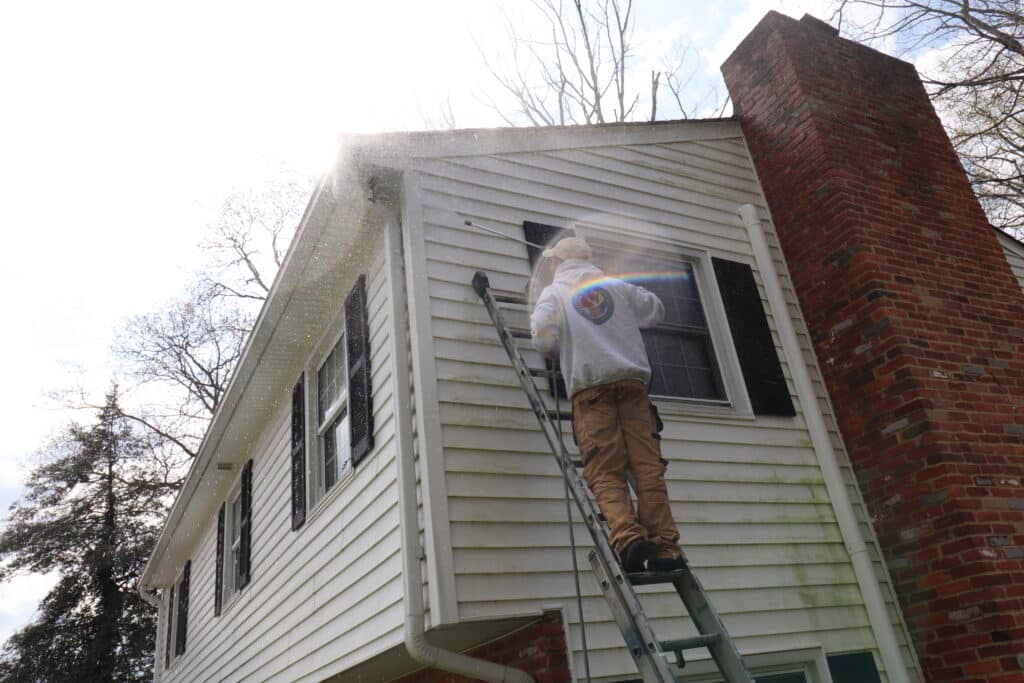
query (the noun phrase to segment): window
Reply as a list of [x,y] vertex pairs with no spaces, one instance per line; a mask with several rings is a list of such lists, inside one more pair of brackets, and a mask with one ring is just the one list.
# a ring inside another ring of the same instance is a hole
[[170,590],[168,600],[165,639],[165,668],[169,668],[174,658],[184,654],[186,650],[189,601],[189,592],[191,560],[185,563],[184,568],[179,578]]
[[596,251],[594,260],[608,275],[621,277],[658,295],[665,307],[665,320],[655,328],[641,331],[652,372],[650,391],[652,395],[725,402],[726,396],[715,353],[711,335],[702,304],[693,265],[689,261],[643,253],[624,255],[607,250]]
[[[689,257],[665,255],[677,250],[649,244],[638,252],[633,241],[628,252],[620,238],[600,239],[588,234],[595,262],[608,274],[623,277],[657,293],[666,307],[666,320],[655,329],[642,332],[652,370],[651,395],[687,399],[714,406],[727,406],[756,415],[794,417],[796,412],[769,324],[766,310],[750,264],[722,258],[706,253]],[[541,251],[541,247],[576,231],[524,220],[523,227],[531,269],[536,267]],[[564,387],[560,381],[549,383],[552,392],[564,397]]]
[[347,398],[347,377],[345,335],[342,334],[318,369],[316,376],[317,407],[316,418],[318,496],[322,496],[331,489],[348,469],[350,464]]
[[[753,675],[755,683],[824,683],[829,680],[829,666],[824,651],[819,647],[805,649],[773,651],[751,654],[744,654],[744,661]],[[713,661],[706,659],[687,662],[688,680],[698,683],[721,683],[722,679]],[[870,679],[864,679],[862,683],[867,683]]]
[[[372,452],[374,444],[374,425],[368,301],[365,274],[357,277],[337,320],[328,327],[329,332],[292,389],[291,442],[291,528],[298,531],[306,521],[307,498],[314,505],[359,466],[360,462]],[[311,435],[307,446],[307,431]],[[310,455],[307,466],[307,447]]]
[[241,567],[241,537],[242,515],[242,500],[240,484],[229,499],[228,531],[229,547],[229,559],[227,569],[226,581],[229,596],[236,594],[242,586]]
[[249,583],[251,562],[252,494],[252,470],[253,460],[249,459],[244,465],[238,481],[220,509],[218,516],[216,559],[217,575],[215,582],[214,616],[220,616],[225,596],[229,602],[235,596]]

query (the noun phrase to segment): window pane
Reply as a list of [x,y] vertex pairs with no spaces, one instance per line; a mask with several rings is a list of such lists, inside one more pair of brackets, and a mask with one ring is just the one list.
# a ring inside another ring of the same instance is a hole
[[339,454],[337,458],[338,462],[338,470],[339,476],[348,469],[350,462],[349,443],[350,445],[349,428],[349,421],[347,409],[337,421],[332,429],[335,435],[335,442],[338,447]]
[[330,381],[328,376],[330,364],[325,362],[318,371],[317,376],[318,398],[317,404],[318,408],[318,425],[322,423],[324,416],[325,410],[328,404],[329,390]]
[[231,559],[231,592],[234,593],[238,591],[238,588],[241,582],[240,578],[240,550],[237,546],[232,548]]
[[331,488],[348,468],[350,459],[348,446],[349,442],[348,418],[347,411],[343,411],[330,428],[325,431],[321,441],[324,455],[324,462],[323,479],[325,492]]
[[318,418],[318,426],[323,425],[326,414],[340,397],[344,386],[345,370],[345,357],[344,336],[341,336],[336,344],[317,372]]
[[706,324],[702,310],[692,265],[684,261],[664,261],[660,259],[632,257],[626,263],[627,270],[621,271],[629,281],[654,293],[661,299],[666,311],[665,323],[691,325],[706,328]]
[[330,428],[324,434],[321,440],[323,451],[323,479],[325,492],[331,488],[337,482],[337,453],[336,430]]
[[232,546],[240,540],[241,514],[241,497],[237,496],[231,503],[231,532]]

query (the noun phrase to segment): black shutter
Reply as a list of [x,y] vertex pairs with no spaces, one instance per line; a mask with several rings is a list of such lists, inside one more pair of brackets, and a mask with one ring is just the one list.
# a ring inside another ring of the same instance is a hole
[[303,525],[306,517],[306,472],[305,443],[305,404],[304,375],[300,377],[292,392],[291,452],[291,484],[292,506],[292,530],[297,530]]
[[252,468],[253,462],[250,458],[243,467],[241,477],[241,510],[239,564],[239,590],[249,584],[251,573],[252,492]]
[[348,407],[351,451],[351,462],[354,468],[372,450],[374,443],[374,434],[370,358],[370,347],[366,282],[366,275],[360,275],[345,302],[344,308],[348,374]]
[[794,416],[795,410],[769,328],[765,311],[751,268],[746,264],[713,257],[713,265],[743,375],[754,413],[761,415]]
[[[562,237],[575,236],[575,230],[571,228],[565,228],[529,221],[523,221],[523,227],[525,240],[533,244],[546,245],[552,244]],[[535,267],[541,256],[542,251],[539,247],[528,245],[527,250],[528,257],[531,267]]]
[[189,601],[189,592],[191,560],[185,562],[185,565],[178,593],[178,611],[176,625],[176,631],[175,654],[178,655],[184,654],[186,650]]
[[166,619],[165,646],[165,670],[170,668],[172,649],[174,641],[173,635],[174,615],[176,609],[175,596],[175,587],[171,586],[168,602],[168,606]]
[[[527,242],[546,246],[553,244],[563,237],[575,236],[575,230],[571,228],[563,228],[524,220],[523,226],[524,236]],[[545,365],[549,373],[548,378],[549,391],[561,398],[567,398],[567,390],[561,374],[558,360],[545,358]],[[528,258],[532,269],[536,267],[538,261],[542,255],[542,251],[539,247],[528,245],[527,250]],[[553,371],[557,373],[553,383],[551,372]]]
[[220,616],[222,610],[223,594],[224,562],[225,515],[225,505],[223,502],[219,509],[217,527],[216,552],[216,561],[214,567],[215,577],[214,616]]

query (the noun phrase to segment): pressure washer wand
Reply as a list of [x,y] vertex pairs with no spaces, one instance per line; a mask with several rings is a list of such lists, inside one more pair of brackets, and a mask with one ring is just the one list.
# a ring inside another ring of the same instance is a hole
[[463,223],[467,226],[473,227],[486,232],[491,233],[503,238],[540,249],[545,249],[546,245],[539,244],[515,237],[502,232],[494,228],[482,225],[467,218]]

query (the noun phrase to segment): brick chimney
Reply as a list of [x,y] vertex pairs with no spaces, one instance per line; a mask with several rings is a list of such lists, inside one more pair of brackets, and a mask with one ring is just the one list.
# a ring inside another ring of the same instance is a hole
[[1024,680],[1024,320],[1024,296],[912,65],[839,37],[836,30],[811,16],[799,21],[770,12],[727,60],[722,69],[758,171],[854,466],[928,681],[1005,683]]

